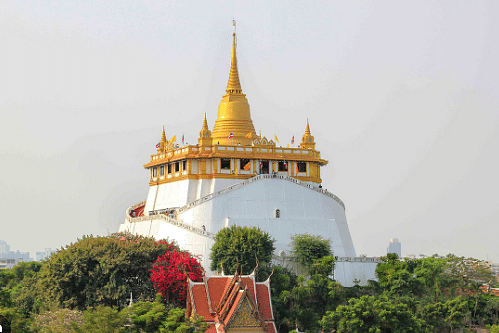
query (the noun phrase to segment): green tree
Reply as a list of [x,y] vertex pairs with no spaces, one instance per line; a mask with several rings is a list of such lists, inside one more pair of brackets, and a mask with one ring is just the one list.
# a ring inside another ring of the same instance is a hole
[[11,295],[11,289],[10,287],[11,283],[15,278],[15,274],[9,269],[0,269],[0,306],[3,307],[10,307],[12,306]]
[[122,310],[130,317],[132,324],[130,328],[130,332],[144,333],[167,332],[186,332],[184,333],[197,332],[202,333],[208,328],[207,324],[202,322],[202,318],[197,316],[194,318],[185,318],[185,309],[175,308],[167,309],[161,299],[161,294],[157,293],[155,302],[143,302],[135,303],[129,308]]
[[454,329],[460,327],[464,327],[466,317],[469,312],[467,308],[468,306],[467,301],[460,296],[450,299],[443,303],[441,302],[434,302],[427,304],[421,309],[420,314],[421,318],[429,325],[431,325],[436,331],[448,328],[452,331]]
[[468,311],[467,301],[458,296],[457,298],[451,299],[446,302],[446,312],[445,321],[448,325],[450,327],[451,331],[455,328],[464,326],[464,322]]
[[126,327],[127,317],[125,312],[120,312],[117,308],[99,305],[94,308],[89,308],[83,312],[83,322],[81,325],[75,322],[72,323],[72,331],[76,333],[85,333],[89,332],[98,333],[105,333],[126,332]]
[[277,266],[273,266],[273,272],[270,277],[271,295],[276,327],[278,331],[287,333],[293,329],[295,324],[291,319],[292,295],[291,291],[296,284],[297,276],[290,270],[285,267]]
[[399,296],[406,295],[414,296],[423,293],[423,280],[419,278],[413,273],[410,272],[411,268],[407,261],[399,260],[397,254],[387,254],[387,256],[382,258],[383,262],[378,264],[376,270],[376,275],[378,278],[379,286],[391,294]]
[[233,226],[220,230],[215,237],[215,243],[212,248],[210,256],[211,262],[211,270],[218,270],[222,264],[224,274],[233,274],[236,270],[240,271],[244,274],[250,274],[256,267],[258,263],[270,263],[274,249],[274,241],[269,234],[256,227],[251,228],[232,225]]
[[499,322],[499,296],[495,296],[489,295],[486,300],[484,305],[483,308],[486,313],[488,317],[488,322],[491,324],[498,324]]
[[333,310],[342,302],[344,293],[343,287],[338,283],[330,279],[327,275],[319,274],[314,274],[307,279],[304,275],[297,278],[297,284],[292,291],[292,308],[291,315],[295,323],[300,331],[313,332],[319,331],[321,327],[320,319],[329,311]]
[[31,262],[21,262],[14,266],[11,271],[15,276],[15,280],[14,278],[13,282],[16,286],[18,284],[26,277],[33,276],[40,271],[43,264],[40,262],[33,261]]
[[163,322],[167,319],[168,313],[164,303],[163,305],[161,294],[157,293],[155,302],[143,302],[133,303],[132,306],[123,310],[127,313],[133,324],[132,331],[137,332],[151,333],[158,332]]
[[11,330],[11,332],[20,332],[27,333],[31,331],[29,329],[31,321],[29,318],[25,318],[21,312],[18,308],[14,307],[5,308],[0,306],[0,324],[4,327],[9,327]]
[[134,300],[153,300],[155,293],[150,277],[150,272],[153,262],[161,255],[175,247],[165,242],[157,242],[152,238],[123,234],[116,234],[109,237],[98,237],[88,236],[54,254],[43,265],[35,280],[27,281],[25,286],[31,288],[24,291],[16,298],[16,302],[28,312],[36,310],[37,305],[41,302],[59,307],[82,310],[99,305],[122,307],[126,305],[131,293]]
[[306,270],[310,270],[312,265],[319,259],[325,256],[332,256],[333,254],[331,248],[330,240],[325,239],[321,236],[312,235],[308,234],[297,234],[291,237],[291,249],[292,254],[298,261]]
[[26,277],[30,277],[35,275],[39,271],[42,264],[37,262],[21,262],[15,266],[11,269],[6,269],[0,270],[0,306],[11,307],[15,305],[13,301],[13,297],[19,292],[20,286],[20,282]]
[[324,331],[330,331],[335,330],[339,333],[347,332],[352,333],[377,332],[382,333],[387,332],[426,332],[426,327],[424,321],[416,317],[412,312],[408,310],[407,305],[393,302],[387,296],[369,296],[365,295],[358,299],[350,299],[347,304],[338,306],[335,311],[329,311],[323,319]]
[[185,309],[173,308],[168,312],[168,316],[159,331],[161,333],[204,333],[209,326],[203,322],[201,317],[196,316],[191,320],[190,318],[186,318],[185,313]]
[[499,325],[493,325],[489,327],[489,329],[490,333],[499,333]]
[[415,266],[413,272],[422,282],[425,290],[425,295],[431,298],[433,302],[437,302],[442,298],[444,291],[449,289],[454,283],[453,279],[447,274],[448,264],[447,259],[439,258],[435,255],[432,257],[414,260]]

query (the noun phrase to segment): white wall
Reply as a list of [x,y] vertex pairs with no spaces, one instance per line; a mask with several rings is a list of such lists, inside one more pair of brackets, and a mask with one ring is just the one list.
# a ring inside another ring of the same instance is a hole
[[334,274],[334,279],[345,287],[351,287],[355,285],[354,281],[357,280],[359,285],[364,286],[368,284],[368,280],[373,280],[377,281],[377,278],[375,272],[378,262],[372,258],[358,258],[342,258],[344,259],[348,259],[351,261],[338,261],[335,263]]
[[[180,214],[179,218],[185,223],[191,224],[197,227],[206,226],[207,231],[215,233],[226,226],[227,221],[232,225],[256,226],[267,232],[276,239],[276,250],[289,250],[290,237],[296,234],[305,233],[320,235],[327,239],[331,239],[333,251],[336,256],[348,256],[355,257],[355,252],[343,207],[332,198],[291,182],[279,179],[263,179],[219,196],[204,203],[198,205]],[[279,219],[274,218],[276,209],[280,210],[281,215]]]
[[[215,234],[227,225],[256,226],[267,232],[275,239],[276,254],[282,250],[289,251],[290,237],[296,234],[308,233],[331,239],[334,256],[347,257],[355,257],[355,251],[342,205],[332,198],[326,195],[286,180],[272,178],[259,180],[218,196],[181,213],[178,218],[184,223],[200,228],[204,225],[207,231]],[[148,221],[122,224],[120,230],[148,236],[153,236],[157,239],[167,238],[176,240],[180,247],[202,257],[203,266],[209,271],[209,256],[213,240],[160,220],[154,220],[152,223]],[[195,193],[195,199],[220,190],[239,182],[232,179],[212,179],[210,180],[187,180],[160,185],[156,201],[155,210],[170,207],[180,207],[191,201],[185,193]],[[151,210],[157,186],[151,186],[145,211]],[[281,218],[275,218],[275,209],[280,209]],[[348,277],[351,273],[340,273]]]

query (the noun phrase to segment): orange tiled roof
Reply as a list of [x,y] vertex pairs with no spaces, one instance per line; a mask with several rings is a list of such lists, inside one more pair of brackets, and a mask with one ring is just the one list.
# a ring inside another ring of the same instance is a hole
[[257,327],[261,326],[263,331],[267,333],[276,333],[270,295],[270,282],[256,282],[254,274],[246,276],[240,276],[236,274],[232,276],[221,276],[205,277],[203,282],[189,282],[189,292],[186,316],[190,316],[197,314],[203,317],[203,321],[210,324],[209,333],[222,333],[226,332],[227,328],[238,316],[242,316],[239,311],[243,306],[254,318],[249,320]]

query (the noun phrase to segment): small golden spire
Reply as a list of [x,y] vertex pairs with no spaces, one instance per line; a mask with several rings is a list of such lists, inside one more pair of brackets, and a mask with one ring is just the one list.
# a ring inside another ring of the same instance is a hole
[[164,126],[163,125],[162,133],[161,142],[164,143],[166,142],[166,138]]
[[308,118],[307,119],[307,123],[305,132],[303,136],[302,135],[302,140],[300,144],[300,148],[309,149],[315,149],[315,143],[314,136],[311,135]]
[[162,134],[159,146],[159,151],[162,152],[164,151],[167,145],[167,142],[165,132],[164,125],[163,127]]
[[208,127],[206,116],[206,112],[204,115],[203,125],[201,130],[199,133],[198,144],[202,146],[211,146],[212,142],[211,132]]
[[240,84],[237,65],[236,50],[236,35],[237,34],[233,33],[232,54],[231,62],[231,66],[227,88],[226,90],[227,94],[240,94],[242,93],[242,89]]
[[206,113],[205,111],[204,118],[202,129],[203,131],[207,131],[208,130],[208,126],[206,117]]

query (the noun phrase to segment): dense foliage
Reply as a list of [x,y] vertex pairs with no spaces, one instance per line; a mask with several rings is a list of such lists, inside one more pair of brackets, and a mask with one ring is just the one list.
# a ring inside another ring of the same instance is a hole
[[203,274],[203,270],[199,262],[188,253],[175,250],[165,253],[156,260],[153,265],[151,275],[151,279],[157,291],[161,293],[167,302],[173,302],[180,306],[185,306],[187,291],[187,277],[194,282],[198,282],[202,281]]
[[[335,261],[330,255],[324,255],[321,259],[312,249],[318,248],[317,242],[324,240],[306,235],[295,235],[293,239],[293,252],[297,255],[301,253],[301,258],[297,258],[306,275],[296,277],[290,270],[284,267],[274,267],[274,273],[271,277],[272,299],[275,309],[276,326],[279,332],[288,332],[295,329],[306,332],[450,332],[456,329],[490,325],[492,330],[499,322],[499,297],[487,294],[487,285],[495,283],[489,266],[482,261],[450,255],[444,258],[436,256],[422,259],[400,259],[395,255],[390,254],[383,258],[376,270],[378,281],[372,281],[366,286],[343,287],[332,279],[330,275]],[[298,247],[306,243],[297,241],[305,240],[310,241],[309,247]]]
[[128,235],[117,235],[110,237],[86,237],[60,251],[52,256],[40,271],[37,283],[37,292],[48,301],[52,302],[59,306],[80,310],[99,305],[122,307],[126,306],[131,292],[135,300],[149,300],[154,299],[155,292],[150,277],[150,271],[155,260],[161,255],[172,249],[172,245],[162,242],[157,242],[152,238]]
[[90,306],[105,305],[121,308],[128,304],[131,295],[138,300],[153,300],[155,293],[150,277],[150,272],[153,262],[161,255],[173,249],[175,246],[164,241],[158,242],[151,238],[126,234],[116,234],[109,237],[99,237],[87,236],[54,254],[44,263],[37,274],[28,276],[21,282],[19,290],[14,295],[14,302],[26,313],[40,311],[42,305],[46,307],[59,307],[83,310]]
[[331,252],[330,241],[318,236],[305,234],[292,236],[292,251],[299,265],[297,271],[306,273],[306,275],[296,276],[293,272],[293,268],[275,266],[271,276],[272,300],[275,310],[276,325],[280,332],[288,332],[296,328],[300,331],[320,331],[321,327],[320,322],[326,311],[334,309],[342,301],[343,289],[340,284],[330,278],[334,265],[334,258]]
[[412,313],[406,304],[392,301],[388,297],[384,295],[376,297],[365,295],[359,298],[353,298],[349,300],[347,304],[338,306],[335,311],[328,312],[323,321],[324,327],[328,332],[334,329],[339,333],[386,332],[425,332],[425,322]]
[[126,310],[125,311],[129,316],[133,325],[133,329],[132,332],[141,332],[145,333],[164,332],[164,333],[173,332],[192,333],[197,332],[202,333],[208,328],[207,324],[203,323],[199,317],[189,318],[185,318],[185,309],[175,308],[167,309],[161,300],[161,295],[158,294],[155,302],[142,302],[136,303]]
[[[308,235],[293,236],[293,252],[299,260],[268,267],[273,249],[273,242],[269,235],[257,229],[231,227],[225,230],[233,232],[220,237],[219,243],[228,242],[218,258],[228,273],[241,270],[246,274],[251,272],[259,262],[259,272],[266,278],[270,276],[272,300],[277,329],[281,333],[297,330],[304,332],[452,332],[458,329],[487,328],[492,332],[499,332],[499,298],[487,292],[498,283],[486,263],[475,259],[453,256],[418,259],[400,259],[393,255],[385,256],[375,270],[379,281],[372,281],[366,286],[345,287],[334,281],[331,274],[335,265],[328,240]],[[199,265],[188,253],[182,252],[173,244],[144,237],[118,234],[108,237],[86,237],[66,247],[42,263],[22,263],[10,270],[0,270],[0,321],[4,328],[10,327],[14,332],[190,332],[204,332],[207,326],[198,318],[185,318],[184,299],[187,274],[192,280],[199,280],[203,274]],[[127,308],[131,295],[134,302]],[[161,292],[155,296],[155,285]],[[244,267],[245,260],[251,264]]]
[[314,264],[316,260],[320,259],[325,256],[331,256],[332,254],[331,245],[329,240],[317,235],[303,234],[298,234],[291,237],[291,242],[292,254],[307,270]]
[[274,249],[274,241],[269,234],[256,227],[251,228],[238,226],[233,225],[229,228],[222,229],[216,234],[215,243],[212,248],[210,257],[211,261],[211,269],[215,271],[220,270],[222,266],[224,274],[233,274],[236,270],[243,274],[249,274],[254,270],[258,263],[270,263]]

